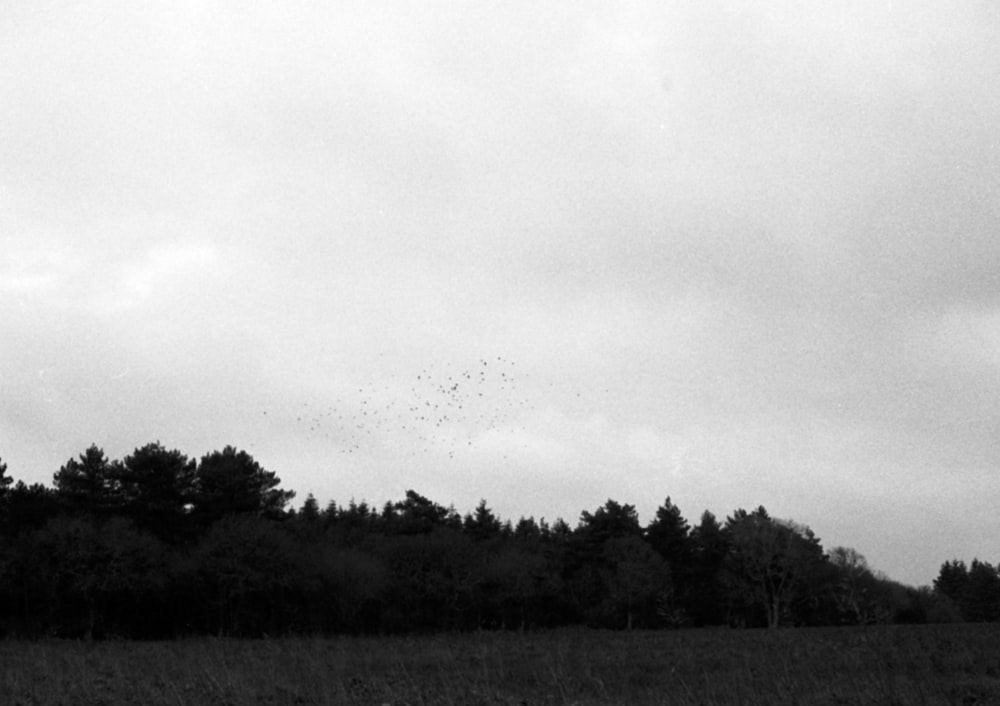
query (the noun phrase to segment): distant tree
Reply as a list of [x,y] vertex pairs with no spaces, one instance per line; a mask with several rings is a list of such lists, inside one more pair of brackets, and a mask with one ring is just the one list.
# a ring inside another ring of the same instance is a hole
[[430,532],[436,527],[448,527],[452,529],[461,529],[461,519],[453,509],[443,507],[423,496],[413,490],[407,490],[405,499],[390,506],[383,511],[383,518],[387,523],[388,530],[392,533],[401,534],[425,534]]
[[142,603],[164,587],[166,578],[163,546],[153,537],[137,529],[126,518],[116,518],[103,522],[89,518],[63,518],[52,519],[43,529],[37,531],[33,541],[36,552],[45,559],[33,568],[41,573],[40,579],[57,590],[55,598],[59,611],[56,616],[66,634],[81,634],[89,638],[110,632],[128,631],[129,627],[116,618],[124,611],[138,608],[138,614],[149,608]]
[[52,587],[41,575],[39,568],[45,558],[39,555],[32,541],[34,532],[18,532],[8,531],[0,548],[0,633],[6,637],[15,636],[33,637],[42,634],[45,622],[41,608],[47,605],[51,607]]
[[320,545],[318,559],[311,563],[311,567],[318,571],[321,579],[321,588],[318,596],[323,610],[331,612],[330,619],[323,627],[329,631],[356,633],[364,631],[375,631],[379,629],[384,596],[389,584],[389,571],[380,558],[366,551],[353,547],[338,547],[330,545]]
[[7,471],[7,464],[0,459],[0,498],[5,497],[10,485],[14,482],[11,477],[6,475]]
[[389,584],[387,588],[387,606],[383,614],[383,628],[389,632],[418,631],[472,627],[475,618],[474,601],[477,576],[475,571],[477,554],[473,540],[450,527],[440,526],[428,532],[412,532],[392,534],[378,538],[375,553],[389,569]]
[[823,561],[822,547],[809,528],[789,521],[771,520],[764,507],[750,513],[740,510],[727,520],[727,530],[730,537],[730,549],[725,561],[729,586],[734,604],[748,608],[759,608],[766,617],[766,625],[770,628],[778,627],[790,614],[793,602],[802,596],[804,587],[808,586],[814,574]]
[[877,601],[876,579],[864,556],[852,548],[842,547],[835,547],[828,552],[829,561],[834,571],[830,588],[835,602],[842,615],[852,624],[864,625],[878,621],[880,613]]
[[880,572],[876,572],[874,576],[875,614],[876,618],[875,622],[887,624],[892,623],[918,624],[927,622],[926,607],[918,590],[892,580]]
[[716,625],[724,623],[726,619],[722,581],[722,573],[724,560],[729,550],[728,536],[714,514],[705,509],[698,525],[693,528],[690,534],[693,556],[692,570],[689,579],[689,587],[685,597],[687,610],[696,625]]
[[8,536],[40,528],[58,513],[60,506],[55,492],[40,483],[27,485],[20,479],[14,486],[8,489],[7,494],[6,520],[4,530]]
[[590,624],[609,626],[617,622],[617,617],[609,608],[610,602],[608,577],[614,569],[605,546],[610,540],[629,538],[641,540],[642,530],[635,507],[627,504],[623,505],[610,499],[594,512],[583,511],[577,526],[565,544],[564,577],[571,601],[582,618]]
[[543,534],[539,525],[533,517],[523,517],[523,515],[513,529],[512,538],[519,543],[538,543],[542,538]]
[[233,446],[227,446],[222,450],[205,455],[197,466],[194,505],[195,515],[204,523],[210,524],[228,515],[250,514],[272,519],[283,518],[285,506],[295,495],[294,491],[279,490],[280,480],[275,473],[265,469],[245,451],[237,451]]
[[69,459],[52,478],[57,501],[70,513],[100,516],[106,516],[116,512],[120,512],[125,501],[122,491],[120,475],[121,471],[120,465],[111,462],[97,445],[93,444],[77,459]]
[[3,532],[8,527],[9,517],[9,510],[8,506],[10,486],[13,482],[12,478],[6,475],[7,470],[7,466],[0,458],[0,532]]
[[962,615],[957,603],[947,596],[927,586],[923,586],[915,589],[915,597],[928,623],[953,623],[962,622]]
[[156,442],[143,446],[124,458],[117,473],[126,514],[141,528],[168,542],[176,542],[186,538],[195,496],[195,481],[196,463],[178,450],[169,450]]
[[630,631],[635,623],[636,616],[643,613],[651,617],[659,612],[668,614],[673,611],[673,593],[668,566],[661,556],[645,542],[634,535],[609,539],[603,546],[605,557],[603,572],[608,605],[612,612],[624,616],[624,625],[618,624]]
[[558,568],[535,538],[502,545],[497,552],[484,557],[483,575],[480,587],[482,592],[477,621],[478,626],[497,626],[501,628],[524,630],[534,625],[552,626],[559,617],[558,605],[563,587]]
[[645,536],[648,543],[666,562],[669,567],[674,591],[671,621],[687,622],[687,605],[690,600],[697,569],[695,565],[695,548],[690,526],[669,496],[657,510],[654,518],[645,529]]
[[957,604],[961,606],[969,581],[969,572],[965,562],[956,559],[945,563],[941,566],[938,577],[933,582],[934,590],[952,600]]
[[355,546],[362,545],[375,534],[379,527],[381,519],[377,512],[365,502],[357,503],[353,498],[347,506],[335,509],[332,503],[327,509],[324,518],[324,522],[328,533],[336,544],[343,546]]
[[647,527],[645,533],[646,538],[652,548],[656,551],[673,567],[687,566],[691,561],[692,548],[690,538],[690,526],[681,513],[680,509],[672,503],[669,495],[664,502],[657,510],[654,518]]
[[304,549],[309,548],[320,540],[326,530],[323,518],[318,502],[311,492],[309,494],[298,512],[291,510],[288,515],[297,540]]
[[605,541],[612,538],[632,536],[638,537],[642,535],[642,530],[635,507],[628,504],[622,505],[609,498],[606,503],[593,513],[583,511],[575,533],[577,537],[592,545],[599,546]]
[[298,515],[301,520],[305,522],[317,522],[321,519],[321,515],[318,502],[312,493],[309,492]]
[[503,525],[487,505],[486,500],[482,499],[476,508],[473,514],[466,515],[463,521],[463,532],[473,538],[479,540],[495,539],[503,533]]
[[543,539],[558,544],[566,544],[573,534],[573,531],[565,520],[559,517],[548,527],[543,517],[539,522],[539,526]]
[[290,606],[289,597],[310,573],[310,568],[302,565],[302,556],[292,538],[281,524],[253,514],[244,513],[240,515],[230,514],[215,522],[198,544],[195,554],[198,570],[209,600],[218,612],[208,622],[218,634],[236,636],[254,636],[279,633],[287,622]]
[[960,604],[965,620],[972,622],[993,622],[1000,619],[1000,578],[997,568],[988,563],[973,559],[968,571],[968,582],[963,593]]

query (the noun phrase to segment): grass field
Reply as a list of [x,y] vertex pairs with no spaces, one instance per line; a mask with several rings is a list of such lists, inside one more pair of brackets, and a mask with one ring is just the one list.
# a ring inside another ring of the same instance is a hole
[[240,640],[205,639],[164,642],[9,641],[0,643],[0,704],[173,704],[393,704],[580,704],[976,704],[1000,704],[1000,625],[946,625],[766,631],[715,630],[619,633],[579,630],[518,635],[493,633],[424,637]]

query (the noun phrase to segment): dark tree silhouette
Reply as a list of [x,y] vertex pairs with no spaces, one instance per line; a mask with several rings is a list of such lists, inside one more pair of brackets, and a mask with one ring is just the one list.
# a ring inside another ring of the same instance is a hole
[[725,602],[722,582],[723,562],[729,550],[728,536],[712,512],[705,510],[698,525],[691,530],[693,560],[689,571],[690,577],[690,588],[687,598],[687,608],[696,625],[716,625],[724,623],[726,619]]
[[523,544],[535,543],[541,540],[544,534],[543,529],[533,517],[526,518],[522,516],[512,531],[512,535],[514,539]]
[[609,498],[604,505],[600,507],[593,513],[583,511],[575,534],[588,543],[597,546],[602,545],[604,541],[615,537],[641,536],[642,532],[637,513],[634,506],[628,504],[622,505]]
[[300,556],[290,536],[279,524],[255,515],[245,513],[241,515],[228,515],[214,524],[197,547],[196,556],[200,577],[217,613],[206,621],[219,635],[254,636],[279,633],[289,608],[288,596],[309,573],[298,560]]
[[6,475],[7,470],[7,466],[0,458],[0,532],[6,533],[8,526],[10,515],[9,511],[10,487],[13,482],[12,478]]
[[727,522],[726,528],[730,538],[730,549],[725,561],[731,600],[737,616],[750,620],[747,610],[760,609],[765,616],[767,628],[776,628],[791,617],[791,607],[809,585],[824,559],[822,547],[809,528],[786,520],[773,520],[762,506],[751,514],[739,509]]
[[306,498],[297,516],[302,520],[309,523],[320,521],[321,515],[318,502],[312,493],[309,493]]
[[22,480],[18,480],[7,492],[6,515],[4,526],[5,533],[10,536],[40,528],[50,519],[56,516],[60,508],[56,493],[42,484],[36,483],[27,486]]
[[836,547],[828,552],[829,562],[833,571],[829,585],[833,599],[840,613],[842,622],[862,625],[877,622],[881,616],[877,599],[878,595],[877,579],[869,567],[866,558],[854,549],[845,547]]
[[158,441],[137,449],[130,455],[125,457],[119,468],[118,477],[126,514],[141,528],[168,542],[176,543],[188,537],[190,522],[190,515],[195,497],[195,462],[177,450],[167,450]]
[[473,514],[467,514],[463,520],[463,532],[473,538],[480,540],[487,540],[499,537],[503,532],[503,526],[501,522],[487,505],[486,500],[482,499],[476,508]]
[[346,507],[337,508],[336,504],[331,501],[324,514],[324,523],[327,533],[333,542],[339,546],[355,546],[365,542],[381,529],[381,517],[365,502],[357,503],[352,499]]
[[671,574],[673,590],[669,610],[664,607],[664,618],[668,624],[686,624],[690,619],[688,604],[691,599],[695,577],[694,557],[695,549],[690,527],[680,510],[668,496],[657,510],[654,518],[647,527],[645,533],[647,542],[665,561]]
[[272,519],[283,518],[285,505],[294,497],[294,491],[279,490],[280,480],[275,473],[264,469],[246,451],[238,451],[232,446],[226,446],[223,450],[210,453],[203,457],[197,467],[194,500],[195,515],[203,524],[208,525],[230,514],[251,514]]
[[126,501],[123,495],[121,483],[121,465],[110,462],[102,450],[93,443],[78,459],[71,459],[53,475],[53,485],[57,498],[62,507],[72,514],[82,515],[105,516],[121,510]]
[[13,483],[13,479],[6,475],[7,471],[7,465],[0,458],[0,498],[5,498],[10,485]]
[[112,619],[162,589],[166,582],[164,551],[157,540],[138,530],[125,518],[115,518],[103,522],[95,519],[62,517],[53,520],[35,534],[31,547],[45,560],[40,563],[41,575],[35,578],[53,589],[52,604],[71,634],[81,634],[89,638],[98,633],[128,633],[128,627]]
[[387,504],[382,517],[387,532],[395,534],[427,534],[437,527],[446,527],[457,530],[461,528],[461,518],[454,510],[437,504],[413,490],[407,490],[405,499],[394,504]]
[[246,453],[229,446],[193,462],[180,452],[152,442],[118,462],[94,445],[53,474],[54,489],[12,481],[0,460],[0,634],[156,638],[212,633],[239,635],[387,632],[548,627],[582,623],[614,629],[720,624],[772,626],[944,620],[1000,620],[1000,569],[986,562],[945,562],[933,590],[908,588],[872,571],[857,551],[839,547],[825,555],[818,539],[803,525],[770,517],[764,508],[736,511],[723,527],[708,510],[692,529],[668,496],[646,528],[641,526],[634,506],[609,500],[593,512],[583,511],[577,526],[522,517],[515,525],[497,516],[484,500],[465,516],[412,490],[378,509],[365,502],[329,503],[324,510],[310,494],[299,510],[285,510],[294,493],[280,489],[280,480]]
[[938,576],[933,583],[935,590],[960,605],[968,585],[969,575],[968,569],[964,561],[956,560],[946,562],[942,565]]
[[690,537],[690,526],[681,513],[680,509],[672,503],[669,495],[662,505],[657,509],[654,519],[646,528],[646,537],[651,547],[655,550],[672,566],[688,565],[691,561],[692,547]]
[[992,622],[1000,619],[1000,578],[997,568],[986,562],[973,559],[968,572],[968,580],[962,595],[960,605],[964,619],[971,622]]
[[673,611],[673,590],[668,566],[661,556],[645,542],[634,536],[610,538],[603,545],[604,557],[602,575],[605,585],[607,605],[612,615],[624,615],[624,620],[615,626],[631,630],[635,624],[637,615],[645,615],[650,621],[657,615]]
[[534,625],[543,626],[554,624],[559,618],[558,611],[552,609],[558,602],[563,589],[558,563],[553,554],[547,553],[537,537],[528,542],[516,541],[501,546],[498,551],[485,557],[481,590],[481,604],[476,623],[481,627],[515,628],[522,631]]
[[614,570],[604,546],[611,540],[627,538],[641,540],[642,530],[635,507],[609,499],[593,513],[583,510],[579,523],[565,544],[564,576],[569,593],[570,600],[583,620],[591,624],[609,627],[620,627],[616,612],[610,608],[609,585],[607,578]]
[[392,534],[380,538],[375,548],[376,555],[385,563],[391,573],[391,579],[388,590],[386,611],[383,616],[383,629],[392,632],[415,630],[426,631],[436,628],[454,629],[465,627],[474,619],[474,590],[478,578],[474,571],[476,557],[472,540],[451,528],[440,526],[428,532],[412,532]]
[[351,547],[338,547],[321,544],[315,565],[320,579],[318,601],[327,618],[322,624],[323,630],[355,634],[365,631],[373,632],[379,630],[384,597],[389,586],[390,574],[383,561],[369,552]]

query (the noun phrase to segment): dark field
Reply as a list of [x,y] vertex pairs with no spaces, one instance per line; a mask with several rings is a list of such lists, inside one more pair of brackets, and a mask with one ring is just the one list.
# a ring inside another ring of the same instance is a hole
[[618,633],[580,630],[520,635],[491,633],[431,637],[239,640],[204,639],[170,642],[0,642],[0,704],[579,704],[1000,704],[1000,625],[955,625],[746,631],[716,630]]

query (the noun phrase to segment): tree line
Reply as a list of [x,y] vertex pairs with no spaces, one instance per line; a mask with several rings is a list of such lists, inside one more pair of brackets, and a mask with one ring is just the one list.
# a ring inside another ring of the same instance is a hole
[[484,501],[464,516],[409,489],[401,500],[378,507],[354,501],[322,507],[311,494],[298,509],[290,507],[294,492],[280,489],[280,479],[245,452],[229,446],[197,460],[152,442],[120,460],[110,460],[95,444],[55,472],[52,485],[15,483],[0,461],[0,632],[6,635],[157,638],[204,634],[245,636],[535,628],[580,625],[617,629],[726,625],[760,627],[999,619],[1000,579],[996,568],[980,563],[946,562],[933,589],[906,587],[872,570],[858,551],[840,546],[826,551],[808,526],[770,516],[764,507],[736,510],[722,522],[706,510],[692,527],[668,496],[644,527],[634,507],[611,500],[592,511],[583,511],[576,525],[524,516],[516,522],[499,518]]

